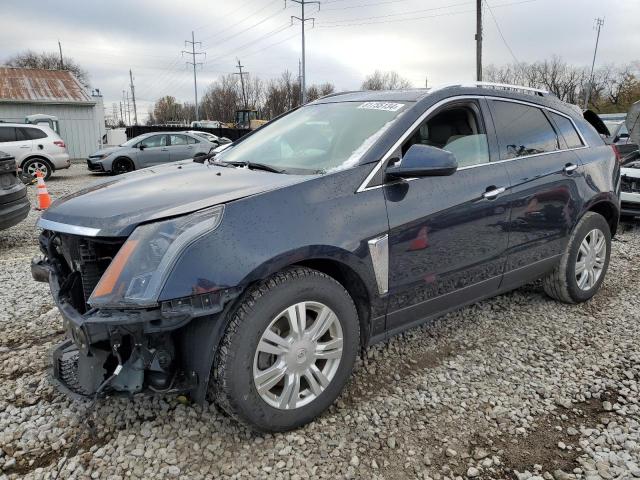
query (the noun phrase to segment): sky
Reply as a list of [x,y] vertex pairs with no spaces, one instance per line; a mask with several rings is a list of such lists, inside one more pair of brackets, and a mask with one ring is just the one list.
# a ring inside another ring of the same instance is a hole
[[[239,58],[247,72],[266,80],[277,77],[286,69],[297,75],[301,49],[301,26],[292,16],[301,16],[300,4],[283,0],[101,0],[85,1],[3,0],[0,34],[0,62],[24,50],[57,52],[59,40],[64,54],[72,58],[88,71],[92,87],[100,90],[109,114],[113,102],[119,102],[129,86],[129,68],[133,72],[140,122],[144,120],[154,101],[164,95],[172,95],[181,101],[194,101],[193,68],[185,64],[191,57],[180,54],[194,31],[197,50],[207,54],[198,56],[197,81],[199,96],[221,75],[237,72],[236,63]],[[396,71],[417,87],[475,80],[475,0],[321,0],[321,5],[311,4],[305,7],[306,16],[316,18],[306,24],[307,84],[332,82],[338,91],[358,89],[366,76],[375,70]],[[624,63],[640,59],[640,0],[486,0],[484,10],[483,63],[500,65],[517,60],[531,62],[557,55],[575,65],[590,65],[595,42],[594,18],[604,17],[596,65]]]

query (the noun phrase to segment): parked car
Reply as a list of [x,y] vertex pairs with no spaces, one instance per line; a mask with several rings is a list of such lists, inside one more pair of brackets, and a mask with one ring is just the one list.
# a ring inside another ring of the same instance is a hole
[[87,160],[88,169],[93,172],[107,172],[115,174],[122,174],[143,168],[181,160],[207,154],[213,148],[217,147],[217,145],[199,136],[184,132],[154,132],[141,135],[131,139],[121,145],[102,149],[89,156]]
[[483,84],[424,90],[343,93],[325,97],[284,115],[217,154],[214,162],[178,162],[90,187],[57,201],[40,219],[42,258],[33,259],[33,278],[49,282],[69,337],[53,354],[54,376],[65,391],[92,397],[107,389],[135,394],[143,390],[187,393],[198,403],[208,396],[232,416],[258,430],[283,431],[309,423],[333,403],[347,382],[358,353],[367,346],[463,306],[542,278],[548,296],[566,303],[586,302],[598,292],[605,277],[620,210],[620,171],[615,152],[574,108],[541,90]]
[[17,165],[14,157],[4,152],[0,152],[0,230],[6,229],[19,223],[27,217],[30,209],[30,204],[27,195],[26,187],[19,178],[17,172]]
[[191,128],[216,128],[214,129],[222,128],[223,124],[221,122],[213,120],[202,120],[198,121],[192,121],[190,125]]
[[632,218],[640,216],[640,153],[637,149],[636,152],[627,156],[631,159],[624,163],[621,170],[622,175],[621,184],[621,215],[625,217]]
[[71,164],[69,155],[65,144],[61,137],[50,128],[42,125],[29,125],[17,123],[0,123],[0,150],[14,157],[18,167],[31,177],[35,176],[35,171],[40,170],[43,174],[46,181],[56,169],[68,169]]

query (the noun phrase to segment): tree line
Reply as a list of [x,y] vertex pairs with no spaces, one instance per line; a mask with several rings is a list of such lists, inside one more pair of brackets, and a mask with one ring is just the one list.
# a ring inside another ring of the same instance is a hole
[[[256,109],[260,118],[272,119],[301,105],[301,86],[298,78],[293,76],[287,69],[277,78],[265,81],[255,76],[246,75],[244,82],[244,93],[242,83],[237,75],[231,74],[221,76],[218,80],[209,85],[199,104],[199,119],[207,119],[230,123],[234,122],[236,110],[245,108]],[[187,123],[195,120],[195,109],[193,103],[186,102],[181,104],[172,96],[164,96],[158,100],[149,112],[148,124],[161,124],[178,121]],[[378,90],[410,88],[412,84],[396,72],[386,72],[376,71],[365,78],[361,86],[362,90]],[[313,84],[307,88],[306,98],[309,103],[337,91],[333,83],[326,82],[319,84]]]
[[640,99],[640,61],[634,61],[618,66],[611,64],[602,66],[594,70],[592,82],[590,79],[590,67],[571,65],[558,56],[554,56],[550,59],[531,63],[521,62],[500,66],[490,65],[484,69],[483,77],[485,81],[518,85],[546,89],[554,94],[563,101],[583,107],[588,88],[590,91],[589,108],[599,113],[612,113],[627,112],[631,104]]

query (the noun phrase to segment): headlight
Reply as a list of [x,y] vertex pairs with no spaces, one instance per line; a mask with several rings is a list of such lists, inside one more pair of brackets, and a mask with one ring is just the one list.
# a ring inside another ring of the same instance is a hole
[[107,153],[105,154],[104,154],[92,156],[90,158],[95,161],[96,160],[102,160],[109,156],[112,153]]
[[179,256],[187,247],[207,233],[216,229],[222,220],[223,206],[218,206],[196,212],[192,214],[168,220],[142,225],[135,229],[107,268],[88,300],[91,307],[151,306],[155,304],[166,279]]

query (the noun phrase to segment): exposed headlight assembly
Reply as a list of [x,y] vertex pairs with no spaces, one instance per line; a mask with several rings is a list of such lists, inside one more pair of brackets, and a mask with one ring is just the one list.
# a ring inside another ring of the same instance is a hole
[[137,227],[118,252],[103,275],[87,301],[93,307],[156,306],[159,294],[173,266],[183,251],[194,242],[206,234],[211,232],[219,226],[223,213],[223,205],[196,212],[188,215],[167,220],[142,225]]

